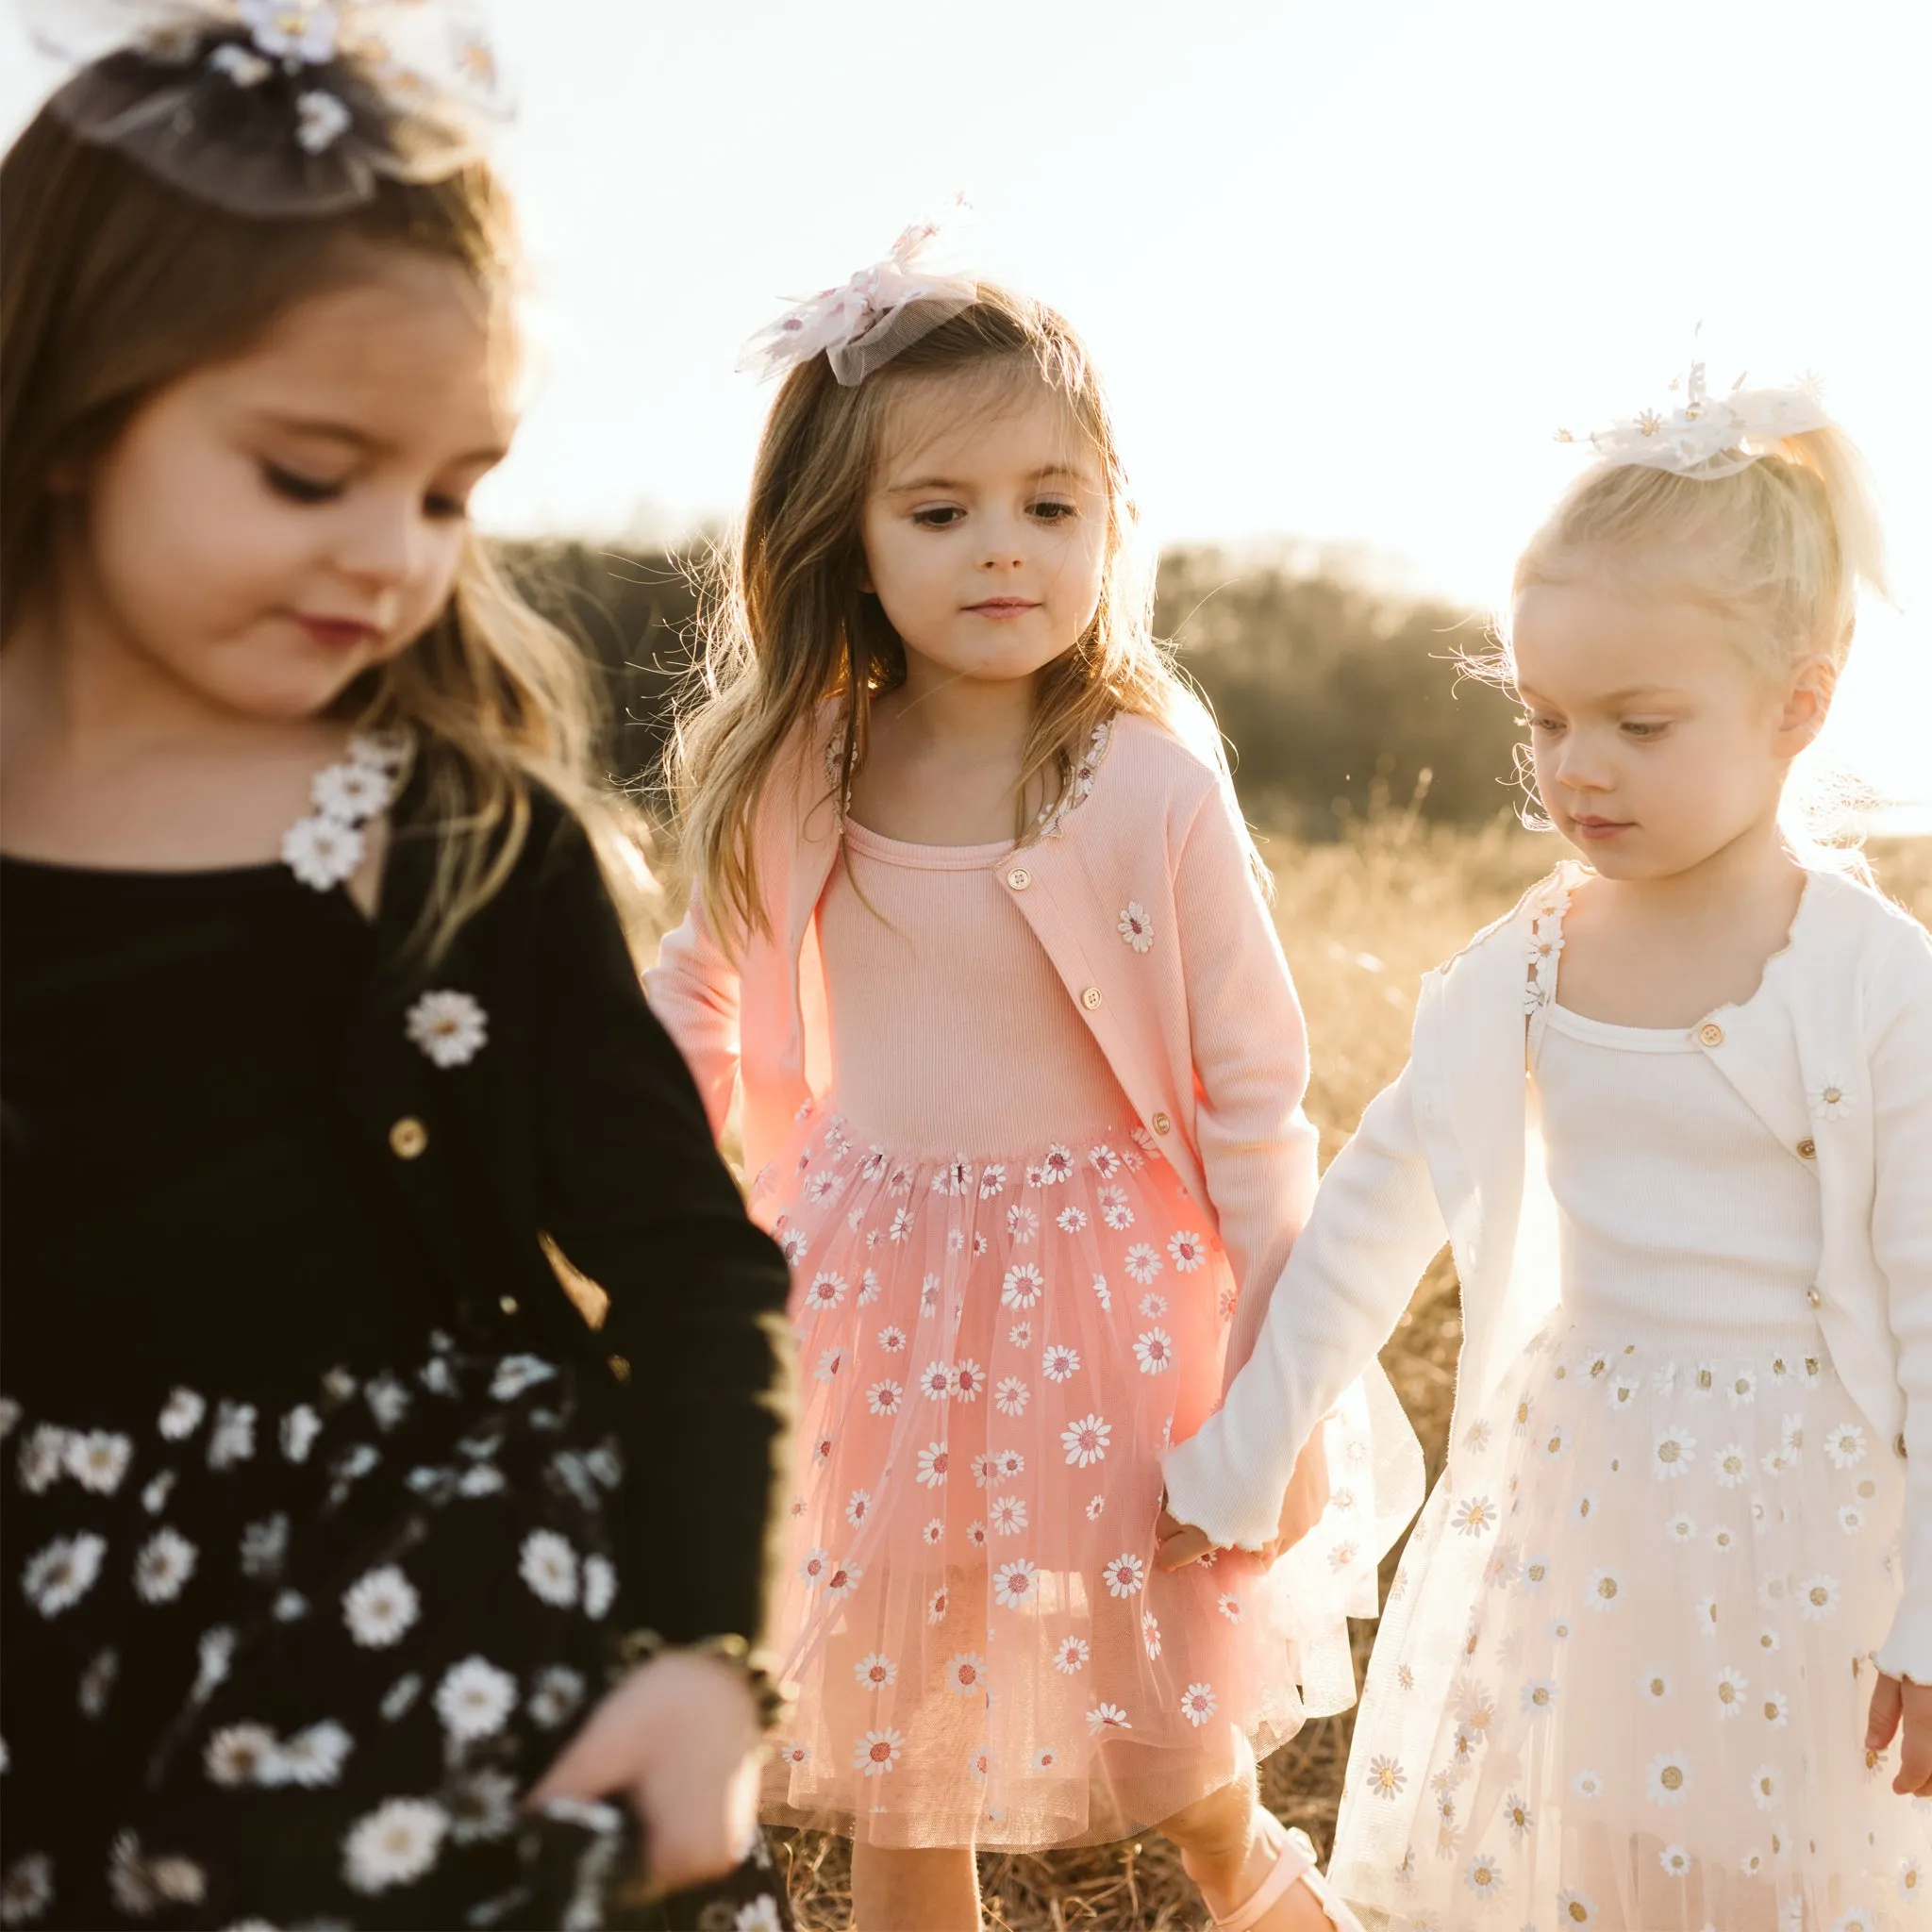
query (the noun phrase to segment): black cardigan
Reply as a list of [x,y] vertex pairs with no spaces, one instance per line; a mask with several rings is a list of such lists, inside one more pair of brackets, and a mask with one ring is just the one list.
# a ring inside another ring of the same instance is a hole
[[[624,1617],[674,1641],[726,1633],[758,1637],[789,1470],[792,1379],[786,1263],[774,1243],[749,1222],[685,1063],[650,1010],[591,844],[575,817],[545,792],[532,794],[530,828],[508,880],[426,971],[408,942],[428,887],[436,841],[419,823],[420,786],[399,801],[378,917],[380,968],[361,997],[342,1045],[341,1090],[475,1327],[533,1324],[542,1345],[595,1361],[595,1374],[612,1374],[627,1461]],[[486,1011],[489,1043],[463,1066],[440,1068],[406,1036],[406,1012],[425,988],[469,992]],[[544,1235],[610,1298],[595,1345],[540,1245]]]

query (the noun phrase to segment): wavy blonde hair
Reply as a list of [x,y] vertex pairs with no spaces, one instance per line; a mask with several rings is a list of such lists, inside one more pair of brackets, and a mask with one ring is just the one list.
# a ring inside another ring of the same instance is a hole
[[1099,462],[1108,507],[1100,602],[1089,629],[1042,675],[1016,791],[1015,837],[1024,841],[1038,831],[1025,805],[1042,778],[1049,798],[1062,797],[1098,725],[1119,712],[1147,716],[1219,758],[1219,741],[1205,709],[1152,633],[1152,586],[1112,418],[1099,377],[1074,330],[1052,308],[998,287],[982,285],[975,302],[930,328],[858,386],[841,386],[823,355],[792,370],[778,391],[761,439],[741,537],[701,619],[702,650],[677,710],[664,772],[694,889],[727,944],[766,927],[755,853],[755,819],[774,774],[820,755],[812,722],[828,703],[841,711],[838,767],[826,774],[826,798],[842,798],[869,743],[871,699],[904,681],[905,647],[864,586],[861,514],[875,479],[889,413],[912,386],[982,374],[991,386],[1037,384],[1060,402]]
[[[495,175],[477,163],[442,181],[412,185],[377,177],[370,203],[339,215],[265,219],[238,216],[183,194],[114,151],[84,142],[44,106],[0,162],[0,644],[47,589],[57,508],[55,476],[105,452],[146,399],[200,365],[246,350],[288,307],[366,275],[380,251],[406,249],[456,264],[473,281],[501,346],[514,341],[508,309],[521,272],[510,202]],[[533,783],[552,791],[585,825],[620,903],[633,910],[645,881],[631,813],[592,777],[600,721],[596,691],[582,653],[522,602],[474,534],[466,542],[449,603],[422,638],[344,692],[339,711],[363,726],[406,727],[416,743],[437,849],[433,881],[415,939],[433,960],[510,874],[527,834]]]
[[[1630,573],[1634,580],[1698,599],[1722,614],[1740,650],[1770,678],[1783,678],[1808,661],[1823,662],[1835,681],[1852,649],[1860,587],[1888,595],[1882,527],[1874,491],[1860,452],[1836,425],[1785,438],[1731,475],[1701,478],[1639,465],[1599,464],[1576,480],[1523,551],[1513,573],[1511,603],[1532,586],[1560,583],[1607,560]],[[1789,784],[1781,819],[1793,849],[1815,860],[1842,846],[1855,785],[1815,770]],[[1507,622],[1499,626],[1501,652],[1474,668],[1492,681],[1514,684]]]

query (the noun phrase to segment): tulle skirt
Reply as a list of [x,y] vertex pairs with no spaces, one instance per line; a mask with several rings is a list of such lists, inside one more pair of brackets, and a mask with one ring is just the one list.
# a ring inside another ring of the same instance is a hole
[[1012,1155],[941,1160],[899,1158],[823,1107],[800,1122],[793,1147],[754,1204],[791,1257],[806,1395],[778,1626],[802,1699],[768,1789],[768,1816],[854,1830],[886,1846],[1031,1847],[1103,1840],[1158,1822],[1240,1774],[1249,1743],[1261,1754],[1355,1695],[1343,1610],[1374,1587],[1366,1419],[1352,1406],[1329,1427],[1336,1503],[1314,1536],[1270,1572],[1240,1554],[1168,1575],[1153,1564],[1162,1450],[1195,1428],[1218,1400],[1236,1287],[1212,1228],[1152,1145],[1117,1131],[1068,1136]]
[[1678,1341],[1667,1350],[1612,1339],[1562,1315],[1531,1345],[1488,1413],[1473,1422],[1412,1541],[1383,1622],[1356,1737],[1332,1872],[1345,1897],[1386,1913],[1397,1932],[1527,1924],[1676,1932],[1908,1932],[1932,1917],[1932,1806],[1890,1793],[1898,1752],[1867,1754],[1863,1741],[1874,1664],[1899,1602],[1903,1466],[1859,1414],[1814,1327],[1743,1352]]

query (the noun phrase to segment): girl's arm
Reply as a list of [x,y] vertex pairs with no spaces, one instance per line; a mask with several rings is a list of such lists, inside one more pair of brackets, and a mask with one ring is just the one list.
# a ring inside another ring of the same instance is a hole
[[565,821],[548,852],[539,910],[540,1214],[567,1258],[610,1296],[601,1342],[630,1365],[623,1400],[628,1475],[622,1547],[625,1617],[674,1642],[734,1633],[756,1642],[762,1629],[771,1552],[788,1474],[792,1380],[785,1261],[773,1242],[751,1224],[721,1158],[691,1072],[647,1004],[591,847],[575,821]]
[[[1901,933],[1899,964],[1871,1053],[1874,1159],[1873,1249],[1888,1286],[1890,1323],[1898,1351],[1899,1377],[1905,1403],[1906,1510],[1902,1537],[1904,1592],[1892,1628],[1876,1659],[1882,1672],[1932,1687],[1932,939],[1914,925]],[[1932,1774],[1932,1737],[1924,1740],[1926,1774]],[[1876,1444],[1876,1454],[1891,1454],[1891,1444]]]
[[1207,1186],[1240,1294],[1226,1359],[1229,1378],[1247,1357],[1265,1315],[1267,1301],[1314,1199],[1319,1138],[1301,1107],[1308,1079],[1308,1052],[1304,1018],[1270,913],[1255,878],[1236,804],[1225,787],[1218,784],[1196,812],[1174,864],[1177,937],[1196,1084],[1195,1136]]
[[714,1139],[723,1133],[739,1074],[739,973],[715,937],[696,892],[682,924],[663,941],[658,964],[643,975],[651,1008],[680,1049],[696,1082]]
[[1251,1356],[1232,1383],[1220,1411],[1164,1458],[1170,1511],[1176,1520],[1203,1530],[1215,1546],[1260,1550],[1274,1539],[1283,1498],[1301,1447],[1347,1386],[1368,1368],[1407,1304],[1416,1282],[1443,1240],[1444,1230],[1411,1109],[1412,1067],[1371,1104],[1355,1137],[1332,1163],[1268,1308]]

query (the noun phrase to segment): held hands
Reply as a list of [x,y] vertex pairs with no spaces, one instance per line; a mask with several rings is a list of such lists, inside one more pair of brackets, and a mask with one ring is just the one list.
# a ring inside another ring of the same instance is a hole
[[1868,1751],[1884,1751],[1902,1728],[1900,1767],[1891,1786],[1896,1794],[1932,1798],[1932,1687],[1880,1674],[1874,1690],[1865,1742]]
[[[1324,1424],[1317,1427],[1300,1453],[1282,1503],[1275,1535],[1258,1553],[1263,1567],[1270,1565],[1302,1540],[1318,1524],[1330,1497]],[[1157,1528],[1157,1562],[1163,1571],[1176,1570],[1208,1556],[1214,1546],[1203,1529],[1180,1523],[1166,1507],[1164,1500]]]
[[629,1803],[643,1824],[652,1892],[673,1891],[726,1874],[745,1857],[755,1838],[761,1740],[754,1697],[741,1673],[717,1657],[669,1650],[632,1673],[601,1701],[525,1801],[532,1807],[560,1797],[592,1801],[619,1795]]

